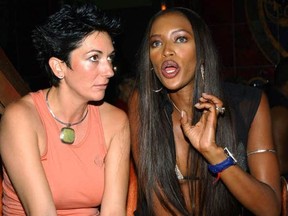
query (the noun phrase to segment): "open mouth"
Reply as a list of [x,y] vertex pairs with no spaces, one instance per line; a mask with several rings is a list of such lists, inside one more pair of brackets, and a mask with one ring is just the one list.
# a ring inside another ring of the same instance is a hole
[[176,74],[177,74],[179,70],[179,65],[174,61],[171,60],[163,62],[162,66],[161,67],[161,71],[164,76],[168,78],[170,78],[176,76]]

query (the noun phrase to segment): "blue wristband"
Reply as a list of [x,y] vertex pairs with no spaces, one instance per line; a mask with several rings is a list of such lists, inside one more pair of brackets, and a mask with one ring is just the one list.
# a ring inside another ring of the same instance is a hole
[[236,164],[237,162],[237,161],[230,152],[227,148],[227,147],[224,148],[224,152],[227,156],[227,159],[226,159],[220,163],[219,163],[215,165],[213,165],[209,164],[208,167],[209,171],[214,174],[219,174],[217,173],[221,172],[231,166]]
[[213,174],[217,174],[217,173],[221,172],[231,166],[236,164],[236,163],[233,159],[232,157],[229,157],[223,161],[222,162],[215,165],[213,165],[209,164],[208,167],[209,171],[213,173]]

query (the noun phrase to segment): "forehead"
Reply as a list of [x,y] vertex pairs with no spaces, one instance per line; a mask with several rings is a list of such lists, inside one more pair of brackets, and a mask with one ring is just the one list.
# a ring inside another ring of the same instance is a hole
[[162,15],[157,18],[156,18],[151,27],[151,34],[154,34],[158,32],[159,31],[166,29],[181,29],[191,32],[193,31],[192,28],[190,21],[188,20],[186,16],[179,12],[169,12],[167,13]]
[[97,49],[95,48],[102,50],[111,50],[113,49],[113,45],[112,40],[110,36],[107,32],[103,32],[97,31],[90,34],[86,37],[83,40],[80,44],[79,48],[86,49]]

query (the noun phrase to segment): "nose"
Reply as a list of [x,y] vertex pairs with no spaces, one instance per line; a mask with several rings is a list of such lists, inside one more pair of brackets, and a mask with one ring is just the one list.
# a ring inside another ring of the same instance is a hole
[[109,78],[113,77],[115,73],[114,72],[114,68],[111,62],[107,60],[104,62],[103,63],[103,74],[102,72],[103,76],[104,76],[108,78]]
[[173,46],[172,46],[168,43],[166,43],[163,50],[163,57],[173,56],[174,54]]

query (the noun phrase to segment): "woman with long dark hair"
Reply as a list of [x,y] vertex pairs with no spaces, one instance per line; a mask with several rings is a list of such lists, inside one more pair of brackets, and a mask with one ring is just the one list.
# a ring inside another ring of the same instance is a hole
[[132,148],[138,179],[138,199],[136,215],[220,215],[242,215],[243,209],[247,209],[256,215],[279,215],[280,209],[280,189],[279,170],[272,139],[269,109],[266,96],[259,90],[239,85],[226,84],[222,83],[219,71],[217,55],[208,27],[196,13],[188,9],[182,8],[173,8],[165,11],[161,11],[152,18],[149,24],[140,50],[138,54],[138,87],[131,98],[129,112],[132,137]]

